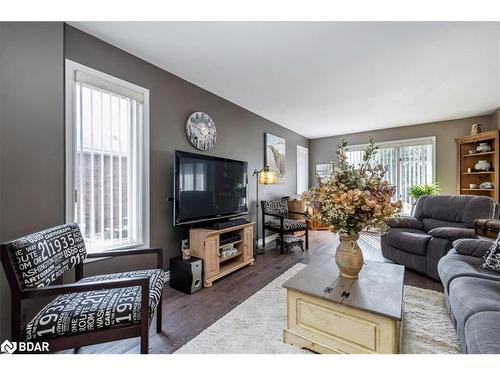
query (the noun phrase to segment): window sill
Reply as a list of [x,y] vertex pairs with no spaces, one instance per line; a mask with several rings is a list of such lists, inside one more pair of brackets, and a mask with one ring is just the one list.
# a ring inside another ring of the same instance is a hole
[[97,258],[87,258],[84,260],[84,264],[91,263],[108,259],[112,257],[111,253],[114,251],[123,250],[133,250],[131,249],[137,250],[146,249],[150,247],[142,244],[132,244],[130,245],[125,245],[117,247],[111,249],[101,250],[87,251],[88,254],[90,254],[98,252],[109,252],[110,254],[109,256],[105,256]]

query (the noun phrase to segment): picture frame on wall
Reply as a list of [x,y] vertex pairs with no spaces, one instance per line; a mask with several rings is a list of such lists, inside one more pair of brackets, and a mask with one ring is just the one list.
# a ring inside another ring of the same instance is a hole
[[265,133],[265,165],[269,166],[270,170],[275,172],[277,177],[277,184],[283,184],[285,179],[286,171],[286,139],[269,133]]
[[315,173],[319,178],[324,179],[330,177],[334,170],[334,165],[331,161],[330,163],[317,163],[315,166]]

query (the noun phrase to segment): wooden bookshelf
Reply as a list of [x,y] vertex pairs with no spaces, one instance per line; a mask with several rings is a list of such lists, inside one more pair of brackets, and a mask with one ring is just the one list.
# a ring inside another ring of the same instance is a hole
[[495,151],[489,151],[487,152],[478,152],[471,154],[464,154],[463,157],[477,157],[493,155],[495,154]]
[[[465,195],[472,195],[489,196],[499,203],[499,189],[500,153],[499,134],[498,130],[493,130],[474,135],[470,135],[456,139],[458,156],[457,176],[458,184],[457,188],[458,194]],[[490,171],[479,171],[475,170],[475,164],[480,160],[487,160],[491,165]],[[480,143],[488,143],[492,151],[470,153],[469,150],[475,150]],[[484,182],[491,182],[493,185],[493,189],[480,189],[479,185]],[[476,184],[478,188],[471,188],[470,184]],[[471,168],[471,172],[468,172],[468,168]]]
[[467,175],[476,175],[489,174],[493,174],[496,172],[492,171],[482,171],[480,172],[465,172],[462,174]]

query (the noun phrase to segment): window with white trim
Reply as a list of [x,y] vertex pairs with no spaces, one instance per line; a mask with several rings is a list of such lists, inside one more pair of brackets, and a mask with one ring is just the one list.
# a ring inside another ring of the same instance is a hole
[[[387,166],[388,170],[386,176],[387,181],[396,187],[395,199],[401,199],[403,203],[403,212],[407,213],[411,211],[412,199],[409,194],[409,190],[412,186],[431,183],[435,182],[435,137],[429,137],[410,140],[404,140],[393,142],[384,142],[375,144],[380,148],[375,156],[374,163]],[[347,156],[347,161],[351,164],[355,165],[361,163],[364,151],[367,145],[357,145],[348,147]]]
[[66,60],[66,217],[68,222],[78,222],[89,251],[145,246],[149,246],[149,141],[148,90],[76,63]]

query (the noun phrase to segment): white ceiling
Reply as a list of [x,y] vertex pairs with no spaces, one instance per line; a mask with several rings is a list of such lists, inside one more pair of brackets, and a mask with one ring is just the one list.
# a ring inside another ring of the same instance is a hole
[[313,138],[487,114],[500,106],[500,23],[409,22],[137,22],[71,22],[70,24],[133,54],[247,109],[309,138]]

